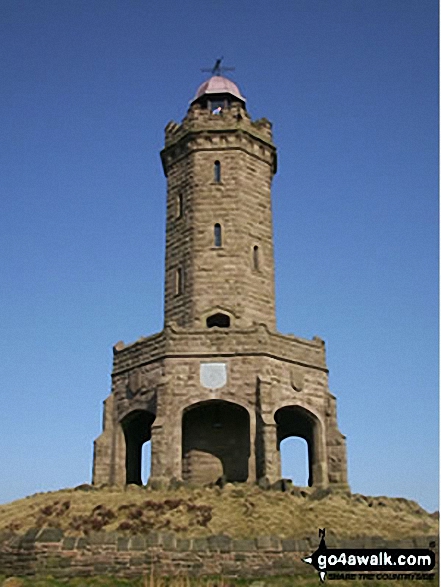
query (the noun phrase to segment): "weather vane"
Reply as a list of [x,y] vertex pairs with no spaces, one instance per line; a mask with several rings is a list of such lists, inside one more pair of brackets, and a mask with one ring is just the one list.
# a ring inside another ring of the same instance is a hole
[[200,70],[203,72],[209,72],[213,74],[214,75],[219,76],[223,74],[224,72],[229,71],[233,71],[236,69],[233,67],[225,67],[221,66],[221,63],[223,59],[223,56],[215,61],[215,64],[213,68],[205,68]]

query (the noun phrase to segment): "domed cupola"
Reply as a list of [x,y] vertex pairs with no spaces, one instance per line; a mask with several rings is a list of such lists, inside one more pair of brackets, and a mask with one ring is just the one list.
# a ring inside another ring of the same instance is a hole
[[191,105],[196,103],[200,104],[203,108],[207,108],[213,112],[218,113],[222,110],[227,108],[233,103],[240,103],[245,109],[245,100],[236,84],[230,80],[220,75],[214,75],[200,85],[193,100],[192,99]]

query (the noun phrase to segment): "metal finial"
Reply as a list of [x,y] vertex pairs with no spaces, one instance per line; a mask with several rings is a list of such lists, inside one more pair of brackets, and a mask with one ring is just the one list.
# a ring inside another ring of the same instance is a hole
[[221,66],[221,63],[223,59],[223,56],[215,61],[215,64],[213,68],[204,68],[200,70],[203,72],[208,72],[212,74],[213,75],[219,76],[223,74],[224,72],[229,71],[233,71],[236,69],[233,67],[225,67]]

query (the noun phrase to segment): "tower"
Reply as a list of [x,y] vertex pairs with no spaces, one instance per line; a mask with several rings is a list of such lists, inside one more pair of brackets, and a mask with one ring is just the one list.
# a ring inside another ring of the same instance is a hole
[[276,149],[273,143],[271,123],[265,118],[253,121],[247,111],[246,101],[236,84],[221,75],[214,75],[200,86],[181,125],[171,121],[165,128],[165,146],[160,155],[167,182],[167,208],[164,331],[127,345],[115,344],[111,394],[105,401],[103,431],[94,444],[93,483],[141,483],[141,456],[143,443],[151,439],[151,480],[159,483],[177,479],[200,485],[215,481],[222,476],[233,482],[255,482],[265,477],[272,483],[281,477],[280,442],[291,435],[305,438],[308,447],[309,485],[347,487],[346,443],[336,424],[336,399],[329,391],[324,342],[318,338],[308,340],[276,332],[271,201],[271,181],[277,169]]

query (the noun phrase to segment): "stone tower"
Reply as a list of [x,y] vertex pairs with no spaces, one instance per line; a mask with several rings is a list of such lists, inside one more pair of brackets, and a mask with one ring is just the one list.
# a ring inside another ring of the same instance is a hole
[[165,290],[165,323],[163,331],[128,345],[115,344],[111,395],[105,400],[103,431],[94,444],[93,484],[141,484],[141,456],[143,443],[151,439],[151,482],[162,483],[174,478],[196,484],[213,482],[223,475],[227,481],[252,483],[266,477],[270,483],[281,478],[280,442],[293,435],[307,440],[310,487],[347,486],[346,439],[338,430],[335,397],[329,392],[324,341],[315,337],[310,341],[276,331],[271,200],[271,182],[277,168],[276,149],[272,141],[272,125],[267,119],[252,120],[246,109],[246,102],[235,83],[217,74],[200,86],[181,125],[171,121],[165,128],[165,146],[160,156],[167,181],[167,212]]

